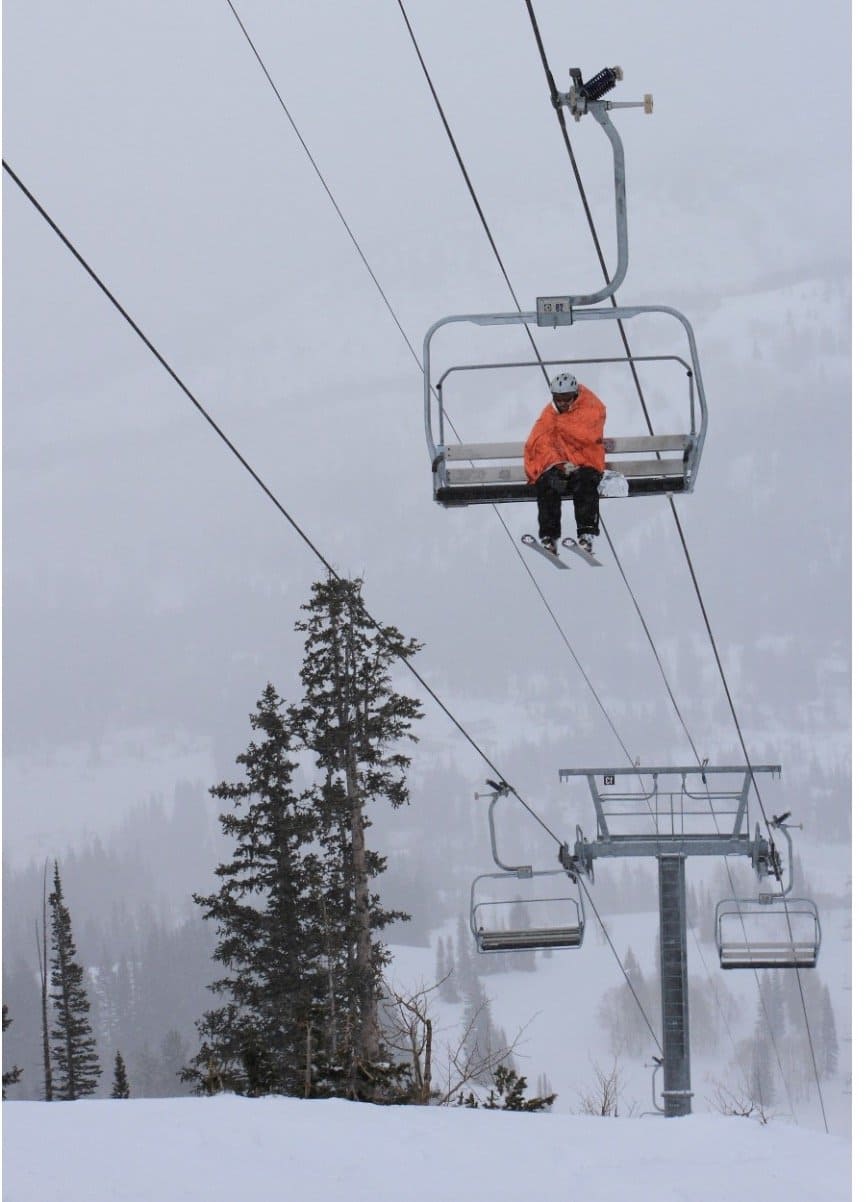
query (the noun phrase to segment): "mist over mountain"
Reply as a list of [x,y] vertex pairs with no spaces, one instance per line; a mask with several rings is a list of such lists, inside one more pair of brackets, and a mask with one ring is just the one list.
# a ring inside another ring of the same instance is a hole
[[[5,155],[329,562],[345,576],[362,576],[369,611],[425,644],[414,665],[480,747],[563,841],[594,823],[587,795],[558,768],[643,763],[743,763],[738,723],[751,763],[783,765],[767,809],[793,812],[798,885],[828,912],[828,988],[844,1040],[851,875],[851,343],[849,41],[845,6],[820,14],[804,2],[703,10],[677,0],[666,8],[678,40],[636,0],[611,13],[550,1],[543,14],[560,86],[583,55],[626,65],[619,96],[657,95],[654,115],[617,114],[627,153],[630,264],[618,303],[675,305],[695,326],[710,420],[695,493],[674,499],[689,558],[664,497],[603,502],[602,571],[555,572],[511,545],[536,525],[532,504],[442,510],[432,502],[419,369],[230,17],[206,4],[89,5],[84,13],[44,1],[5,6]],[[26,1071],[16,1097],[40,1097],[36,933],[45,863],[58,859],[94,1004],[104,1066],[122,1043],[139,1093],[172,1093],[211,994],[213,936],[192,903],[225,853],[210,787],[236,778],[252,711],[267,681],[294,700],[302,642],[293,625],[323,568],[8,179],[4,190],[3,675],[4,996],[12,1015],[6,1054]],[[395,9],[250,3],[244,8],[294,114],[415,351],[438,317],[512,307]],[[413,14],[442,97],[524,310],[538,296],[598,286],[599,267],[521,6],[448,2]],[[470,881],[492,865],[483,792],[490,768],[409,673],[396,673],[400,689],[421,696],[425,712],[409,773],[410,807],[374,815],[373,835],[389,860],[382,900],[413,915],[394,935],[395,955],[432,977],[435,941],[464,935]],[[479,372],[454,389],[448,412],[466,438],[523,439],[548,394],[538,370],[509,377]],[[635,957],[650,980],[657,895],[655,864],[608,864],[594,885],[599,912],[643,933]],[[608,145],[587,120],[570,128],[605,253],[615,249]],[[646,432],[627,366],[587,365],[580,374],[606,402],[610,435]],[[444,349],[445,363],[527,358],[525,332],[474,328]],[[556,863],[550,840],[519,806],[503,804],[502,844],[508,862]],[[691,916],[709,957],[708,914],[731,884],[718,867],[688,865]],[[641,371],[656,431],[679,430],[684,420],[682,380]],[[521,1023],[531,974],[498,973],[484,967],[496,1023]],[[545,357],[610,353],[611,337],[538,330]],[[594,1014],[608,984],[585,981],[585,1041],[626,1037]],[[828,69],[820,104],[804,102],[799,68],[805,49]],[[628,330],[636,356],[670,352],[669,337],[655,322]],[[737,1066],[752,1056],[754,998],[739,1000]],[[697,1042],[711,1042],[719,1020],[701,982]],[[841,1122],[849,1049],[832,1085]],[[755,877],[739,864],[733,878],[751,895]],[[702,605],[737,713],[732,715]]]

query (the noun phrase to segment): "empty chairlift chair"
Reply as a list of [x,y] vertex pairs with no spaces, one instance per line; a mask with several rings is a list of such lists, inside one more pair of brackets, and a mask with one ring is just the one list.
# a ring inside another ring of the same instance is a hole
[[781,894],[764,894],[755,899],[724,899],[716,907],[715,923],[716,941],[721,968],[814,968],[817,962],[821,938],[820,920],[815,902],[807,899],[789,898]]
[[[470,926],[478,951],[483,953],[578,948],[582,946],[585,929],[585,919],[580,893],[530,897],[514,889],[510,882],[553,876],[571,881],[570,875],[561,870],[535,871],[528,867],[510,872],[482,874],[472,884],[470,906]],[[505,895],[492,898],[479,896],[480,891],[492,889],[498,893],[498,882],[509,882]]]

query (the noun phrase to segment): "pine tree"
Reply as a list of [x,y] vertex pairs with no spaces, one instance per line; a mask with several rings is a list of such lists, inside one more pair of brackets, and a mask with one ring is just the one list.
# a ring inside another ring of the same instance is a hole
[[463,918],[458,918],[457,923],[456,956],[456,965],[455,982],[457,991],[465,998],[479,986],[479,977],[470,948],[470,943],[467,925]]
[[829,988],[825,984],[822,995],[822,1006],[820,1036],[820,1067],[823,1074],[828,1077],[834,1076],[838,1070],[838,1042],[835,1019]]
[[245,768],[245,781],[216,785],[210,792],[220,800],[232,803],[233,809],[220,815],[222,829],[235,843],[231,861],[216,868],[221,887],[214,895],[193,895],[207,918],[217,923],[218,937],[214,958],[229,971],[209,987],[228,1001],[221,1008],[207,1012],[197,1027],[203,1043],[182,1076],[205,1092],[232,1089],[254,1095],[273,1090],[295,1095],[310,1093],[310,1032],[322,1033],[326,1024],[324,952],[317,919],[319,865],[311,849],[317,822],[310,792],[298,794],[295,787],[294,735],[282,700],[269,683],[250,718],[255,738],[236,761]]
[[759,1009],[752,1045],[751,1061],[749,1073],[749,1090],[753,1101],[763,1110],[775,1103],[777,1093],[769,1042],[762,1010]]
[[457,972],[455,962],[454,944],[453,937],[449,934],[444,942],[440,939],[443,950],[441,971],[440,971],[437,957],[437,981],[441,981],[440,996],[444,1002],[455,1004],[460,1001],[460,996],[457,988],[456,979]]
[[[296,628],[307,635],[301,675],[302,699],[289,707],[269,683],[251,718],[255,738],[238,762],[246,770],[243,782],[216,786],[211,793],[234,808],[219,817],[224,833],[235,842],[231,863],[218,865],[219,891],[194,898],[219,931],[215,957],[228,971],[210,987],[225,1003],[205,1014],[198,1025],[201,1047],[181,1076],[206,1092],[232,1088],[252,1095],[274,1091],[303,1096],[385,1097],[406,1066],[394,1065],[383,1052],[378,1016],[388,953],[375,934],[405,914],[384,909],[370,883],[385,869],[385,859],[366,845],[370,806],[380,799],[397,808],[409,800],[405,777],[409,761],[401,748],[419,711],[418,702],[395,691],[389,676],[394,659],[411,657],[419,648],[392,627],[380,631],[364,610],[359,583],[333,579],[317,584]],[[315,782],[300,794],[294,786],[298,755],[312,751],[317,771]]]
[[384,1060],[379,1020],[379,1003],[383,995],[382,972],[390,956],[375,934],[408,915],[384,909],[370,883],[386,869],[386,859],[366,846],[372,804],[384,800],[396,809],[409,801],[405,774],[410,761],[401,746],[413,739],[412,724],[420,715],[420,702],[395,690],[389,674],[395,659],[407,660],[421,648],[415,640],[407,639],[394,627],[379,628],[368,614],[361,598],[361,581],[332,578],[316,583],[296,629],[306,635],[301,677],[303,702],[291,708],[292,720],[304,745],[314,752],[319,773],[317,837],[322,848],[323,879],[322,918],[327,920],[335,1020],[339,1019],[339,1040],[334,1040],[349,1097],[377,1097],[377,1068]]
[[113,1082],[110,1097],[113,1099],[128,1099],[130,1096],[130,1090],[125,1063],[118,1049],[115,1057]]
[[[13,1066],[2,1074],[2,1096],[5,1100],[7,1087],[17,1083],[20,1079],[22,1070],[17,1066]],[[2,1005],[2,1029],[4,1033],[13,1021],[8,1012],[8,1008],[5,1002]]]
[[48,900],[51,917],[51,999],[55,1021],[51,1034],[51,1055],[57,1069],[58,1078],[56,1092],[64,1100],[73,1100],[90,1095],[96,1090],[101,1072],[89,1018],[90,1006],[83,980],[84,970],[77,962],[77,953],[73,937],[70,913],[64,901],[58,864],[55,860],[53,891]]
[[48,860],[43,864],[43,878],[41,928],[38,919],[36,925],[36,939],[40,984],[42,1049],[44,1101],[52,1101],[54,1092],[51,1059],[49,1016],[49,990],[50,980],[48,968],[48,893],[47,884]]

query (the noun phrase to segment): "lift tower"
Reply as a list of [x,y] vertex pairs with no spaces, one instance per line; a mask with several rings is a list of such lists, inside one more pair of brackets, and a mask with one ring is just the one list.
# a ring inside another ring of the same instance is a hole
[[[597,819],[597,839],[587,841],[578,826],[573,853],[564,845],[560,854],[564,870],[593,877],[594,861],[603,857],[654,856],[658,862],[663,1050],[663,1113],[667,1118],[691,1114],[691,1091],[686,924],[685,860],[689,856],[748,856],[759,877],[781,874],[780,858],[773,842],[760,836],[756,826],[754,838],[749,835],[748,796],[755,775],[763,773],[780,776],[779,765],[702,767],[561,768],[560,781],[574,776],[587,778]],[[746,915],[740,914],[745,944],[749,944]]]

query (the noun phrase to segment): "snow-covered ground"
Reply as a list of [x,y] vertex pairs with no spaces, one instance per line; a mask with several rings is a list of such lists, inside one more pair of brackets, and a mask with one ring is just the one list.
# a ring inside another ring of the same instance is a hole
[[221,1202],[258,1198],[290,1198],[299,1202],[406,1202],[480,1202],[554,1198],[606,1202],[722,1202],[759,1195],[763,1202],[846,1202],[850,1197],[850,1147],[844,1139],[779,1124],[762,1125],[745,1119],[700,1115],[682,1119],[608,1119],[555,1114],[535,1115],[440,1108],[377,1107],[346,1102],[224,1096],[213,1098],[4,1104],[4,1197],[7,1202],[165,1202],[193,1199]]
[[[535,972],[499,972],[481,978],[495,1024],[516,1042],[515,1061],[518,1072],[527,1078],[528,1095],[535,1094],[539,1076],[544,1073],[557,1096],[554,1113],[579,1115],[584,1097],[593,1091],[595,1066],[609,1073],[616,1058],[600,1018],[606,991],[623,984],[623,975],[593,916],[589,912],[586,939],[579,950],[557,952],[547,958],[537,955]],[[822,946],[816,971],[832,997],[839,1043],[839,1070],[822,1084],[823,1112],[810,1076],[810,1066],[804,1061],[801,1071],[809,1093],[787,1089],[785,1080],[778,1080],[778,1097],[768,1109],[772,1123],[782,1122],[823,1132],[825,1115],[830,1133],[850,1138],[851,964],[850,913],[841,909],[822,912]],[[731,995],[740,1005],[740,1017],[734,1024],[720,1022],[718,1044],[711,1054],[692,1051],[693,1110],[696,1115],[715,1111],[719,1085],[743,1094],[742,1071],[734,1066],[739,1042],[752,1036],[762,1003],[755,972],[722,972],[714,945],[700,942],[693,927],[686,942],[691,987],[703,982],[709,987],[712,1007]],[[659,919],[655,913],[604,915],[606,929],[621,959],[630,950],[648,979],[652,976]],[[652,1056],[661,1053],[648,1030],[640,1057],[616,1057],[620,1084],[620,1114],[636,1114],[652,1110]],[[393,945],[388,977],[395,989],[405,996],[436,981],[435,957],[431,949]],[[441,1078],[449,1044],[456,1043],[462,1020],[462,1005],[442,1005],[434,995],[429,1007],[434,1018],[434,1075],[438,1064]],[[813,1000],[807,1012],[810,1024],[816,1034],[822,1017]],[[793,1035],[800,1032],[799,1017]]]

